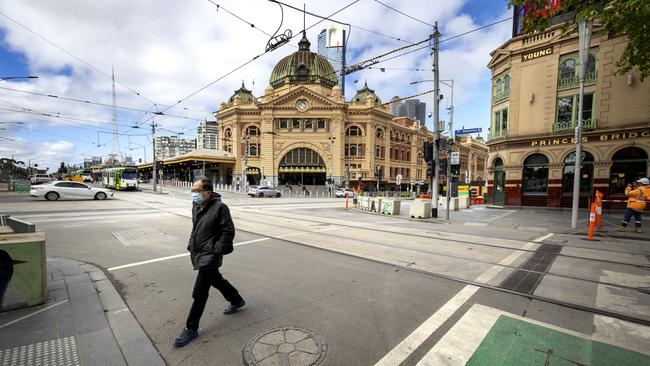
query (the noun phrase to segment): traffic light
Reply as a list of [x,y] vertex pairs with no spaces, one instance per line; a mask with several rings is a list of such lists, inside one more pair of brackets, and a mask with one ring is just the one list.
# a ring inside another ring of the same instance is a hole
[[424,154],[424,160],[427,162],[429,162],[433,160],[433,144],[434,143],[425,141],[423,145]]
[[435,165],[433,160],[427,162],[427,176],[429,177],[433,177],[434,175],[434,165]]
[[454,176],[460,176],[460,165],[456,164],[452,164],[451,167],[451,175]]
[[447,170],[447,158],[442,158],[440,161],[439,165],[439,169],[444,172],[448,171]]

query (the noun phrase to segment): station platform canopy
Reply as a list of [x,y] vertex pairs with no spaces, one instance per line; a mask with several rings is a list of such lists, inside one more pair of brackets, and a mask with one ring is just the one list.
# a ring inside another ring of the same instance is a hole
[[[226,163],[235,164],[235,158],[232,153],[225,151],[201,148],[185,154],[160,160],[164,166],[170,166],[183,164],[210,163]],[[153,162],[148,162],[137,165],[137,169],[152,169]]]

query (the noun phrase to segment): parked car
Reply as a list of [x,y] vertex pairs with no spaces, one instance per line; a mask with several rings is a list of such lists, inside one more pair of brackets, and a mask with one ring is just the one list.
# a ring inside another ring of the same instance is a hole
[[338,198],[345,198],[347,194],[347,196],[352,197],[354,193],[355,192],[351,189],[347,188],[338,188],[335,193],[335,196]]
[[44,198],[51,201],[61,199],[90,199],[103,200],[113,198],[113,192],[109,191],[108,189],[95,187],[82,183],[73,181],[52,181],[54,182],[45,183],[41,185],[32,186],[30,192],[30,196],[40,198]]
[[281,192],[271,187],[263,186],[258,187],[256,186],[251,186],[248,192],[248,195],[252,197],[281,197]]
[[49,182],[53,181],[53,179],[50,175],[46,174],[36,174],[29,180],[31,180],[31,184],[35,185],[36,184],[40,184]]

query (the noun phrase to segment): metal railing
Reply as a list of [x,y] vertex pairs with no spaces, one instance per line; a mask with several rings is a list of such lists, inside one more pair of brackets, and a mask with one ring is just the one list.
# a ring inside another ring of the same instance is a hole
[[[573,120],[571,121],[567,121],[554,123],[552,133],[564,132],[573,132],[577,125],[577,121]],[[583,119],[582,124],[583,130],[590,129],[596,129],[596,119]]]
[[499,102],[501,101],[509,98],[509,89],[508,91],[504,91],[495,93],[492,97],[493,104],[494,103]]
[[488,140],[493,140],[501,138],[505,138],[507,135],[507,130],[503,129],[505,130],[494,131],[496,132],[490,132],[488,135]]
[[[578,75],[573,75],[575,76],[564,78],[558,78],[558,89],[562,89],[576,87],[579,85],[579,79]],[[595,83],[597,78],[597,70],[592,72],[588,72],[585,76],[585,84]]]

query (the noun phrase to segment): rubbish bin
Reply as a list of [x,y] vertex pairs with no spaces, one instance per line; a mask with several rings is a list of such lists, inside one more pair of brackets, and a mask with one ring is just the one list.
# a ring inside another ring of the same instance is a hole
[[18,220],[3,215],[1,222],[6,225],[0,227],[0,282],[0,311],[7,311],[45,303],[47,299],[45,236],[43,232],[34,232],[34,225]]

